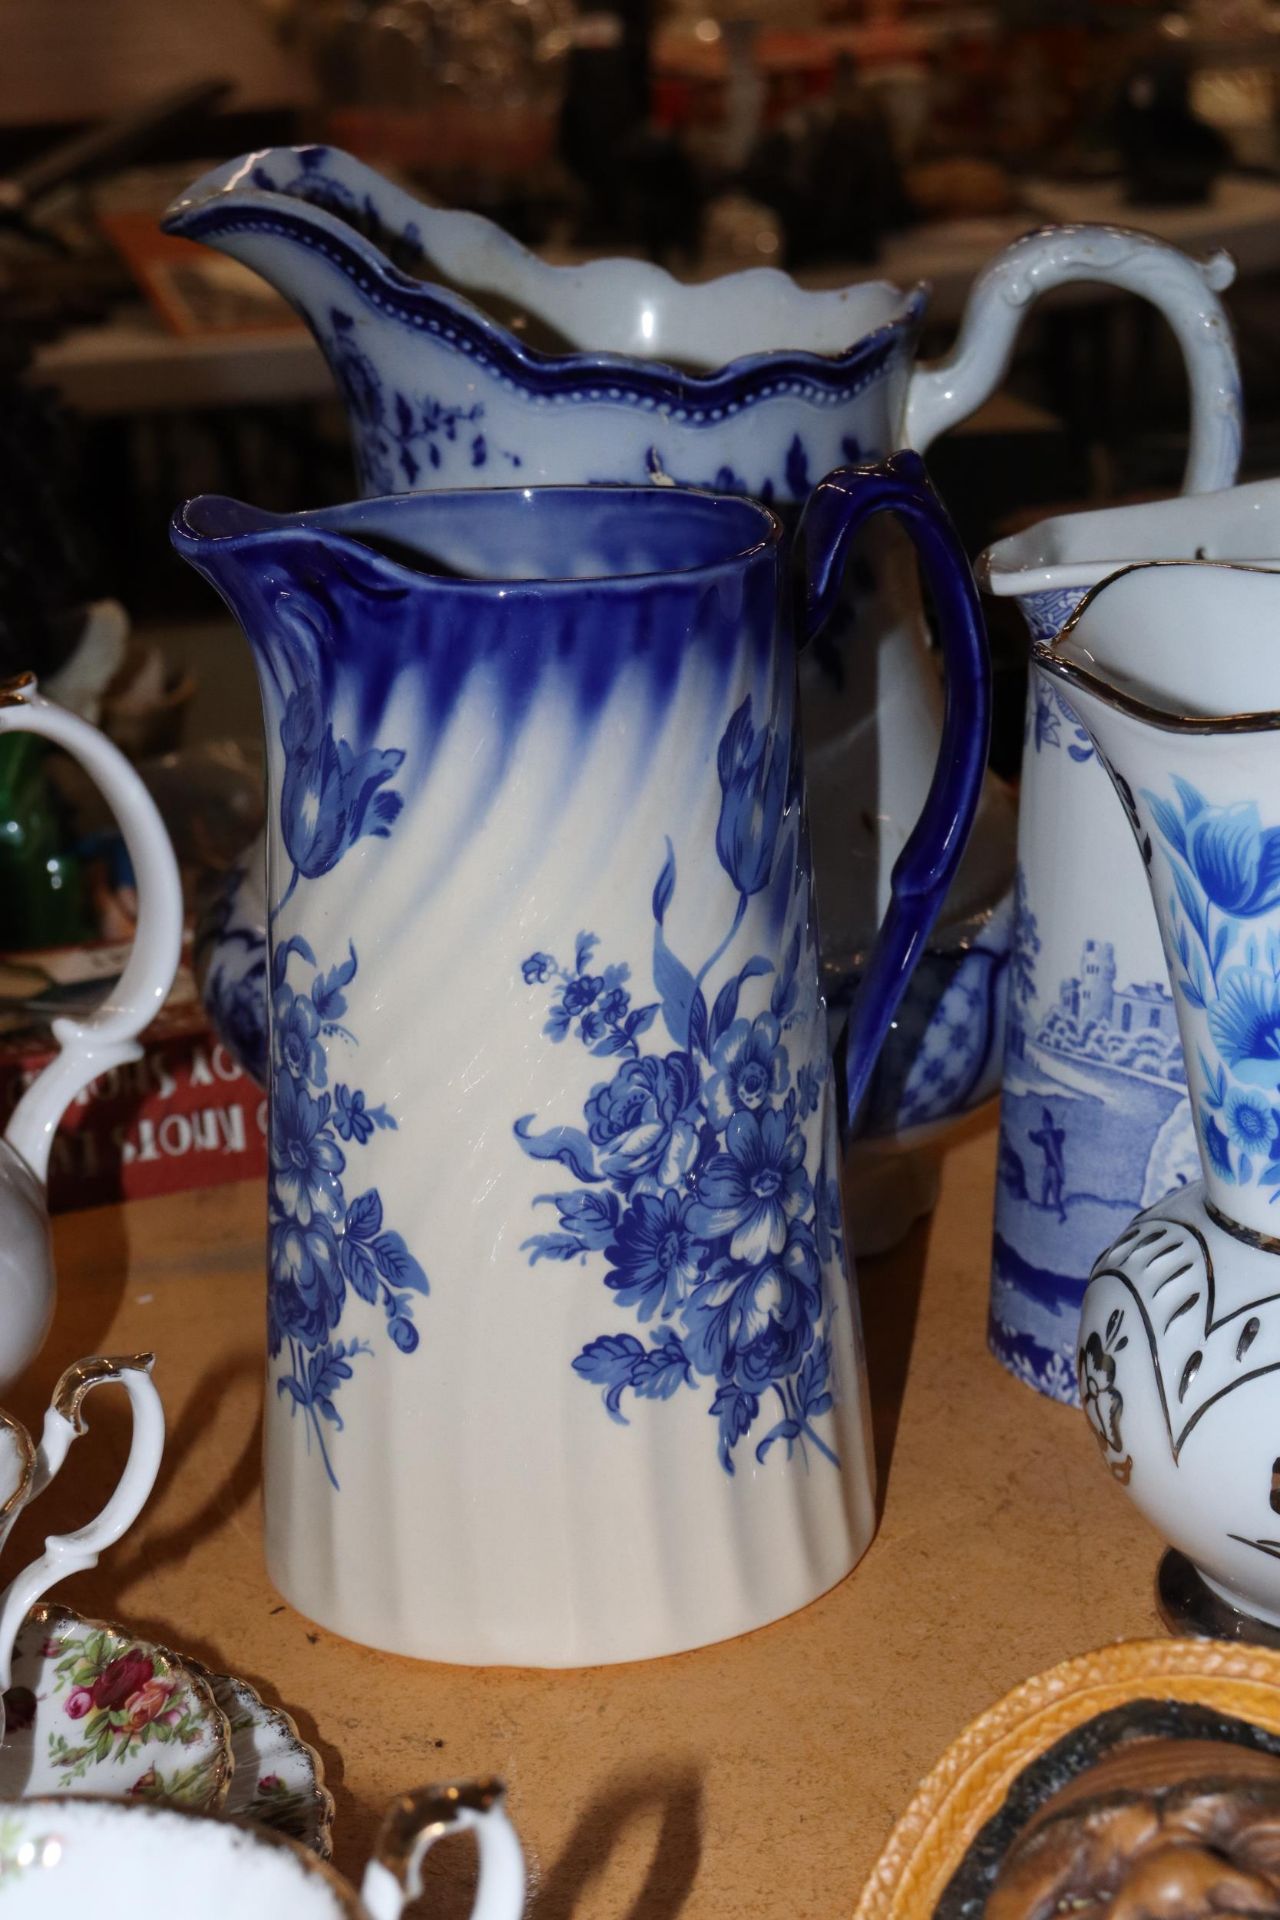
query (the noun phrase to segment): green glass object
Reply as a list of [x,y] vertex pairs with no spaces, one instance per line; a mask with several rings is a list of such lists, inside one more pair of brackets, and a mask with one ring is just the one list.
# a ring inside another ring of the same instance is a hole
[[0,737],[0,950],[15,951],[73,943],[90,933],[81,861],[72,850],[73,835],[62,800],[49,774],[50,750],[46,741],[28,733]]

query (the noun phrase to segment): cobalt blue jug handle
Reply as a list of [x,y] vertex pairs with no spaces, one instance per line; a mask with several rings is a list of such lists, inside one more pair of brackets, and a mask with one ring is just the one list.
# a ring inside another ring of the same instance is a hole
[[836,1056],[844,1136],[850,1138],[876,1060],[963,853],[978,804],[990,737],[990,663],[979,597],[967,556],[918,454],[904,450],[881,464],[835,470],[819,484],[806,503],[797,534],[797,556],[802,572],[799,642],[807,645],[835,607],[851,541],[876,514],[891,513],[912,539],[932,601],[945,676],[945,712],[938,759],[923,809],[892,871],[889,904],[866,966]]

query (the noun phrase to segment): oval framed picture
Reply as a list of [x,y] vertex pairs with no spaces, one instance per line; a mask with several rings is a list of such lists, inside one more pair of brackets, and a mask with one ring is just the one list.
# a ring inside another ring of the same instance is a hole
[[1042,1914],[1105,1912],[1116,1897],[1173,1866],[1185,1876],[1185,1911],[1196,1914],[1199,1886],[1227,1871],[1240,1898],[1267,1895],[1280,1907],[1280,1653],[1224,1640],[1164,1640],[1124,1643],[1070,1660],[1026,1681],[969,1725],[921,1783],[872,1872],[856,1909],[855,1920],[1030,1920]]

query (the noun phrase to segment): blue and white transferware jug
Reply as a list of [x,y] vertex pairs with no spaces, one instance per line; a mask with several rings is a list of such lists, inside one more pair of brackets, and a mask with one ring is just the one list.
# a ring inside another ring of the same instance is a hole
[[1062,686],[1112,780],[1150,885],[1182,1047],[1200,1164],[1197,1178],[1156,1197],[1097,1261],[1083,1305],[1078,1341],[1081,1395],[1105,1462],[1149,1521],[1185,1558],[1164,1591],[1179,1619],[1235,1637],[1240,1613],[1280,1630],[1280,990],[1280,578],[1275,573],[1224,565],[1166,564],[1134,569],[1099,587],[1038,663]]
[[[935,367],[914,364],[927,293],[876,282],[809,292],[771,268],[685,286],[651,263],[623,259],[550,267],[478,215],[423,206],[341,151],[310,147],[250,153],[203,176],[168,211],[167,229],[228,252],[276,285],[313,329],[346,402],[364,492],[499,484],[676,481],[796,506],[829,468],[928,443],[983,404],[1003,376],[1024,314],[1041,294],[1072,280],[1104,281],[1147,296],[1167,315],[1189,360],[1194,396],[1192,484],[1224,484],[1211,446],[1223,372],[1215,349],[1225,262],[1201,266],[1149,237],[1106,228],[1052,228],[1020,240],[991,263],[975,284],[954,353]],[[943,713],[909,549],[874,536],[864,545],[825,636],[801,661],[801,695],[815,864],[823,895],[825,982],[832,997],[850,1001],[889,898],[889,876],[923,803],[937,755]],[[1015,823],[1006,789],[989,779],[966,866],[914,990],[910,1017],[895,1030],[862,1124],[879,1135],[938,1122],[991,1092],[998,1063],[999,1005],[1010,926]],[[207,992],[217,1022],[253,1054],[252,1009],[262,1005],[259,882],[251,868],[208,963]]]
[[[475,1663],[584,1664],[668,1653],[738,1633],[799,1607],[849,1571],[869,1540],[875,1510],[856,1301],[849,1284],[838,1185],[837,1102],[820,991],[782,529],[770,511],[745,500],[666,488],[424,493],[280,519],[218,498],[191,502],[174,520],[176,548],[221,591],[254,646],[267,723],[272,988],[266,1526],[272,1576],[301,1610],[352,1638],[414,1655]],[[892,901],[841,1060],[844,1106],[852,1111],[961,852],[982,779],[988,719],[985,656],[973,578],[913,455],[886,473],[836,474],[817,488],[803,529],[806,631],[816,630],[834,600],[848,543],[871,512],[895,510],[916,538],[939,605],[949,677],[945,750],[919,826],[898,867]]]
[[[1021,793],[1015,954],[1005,1057],[989,1334],[993,1350],[1018,1376],[1061,1398],[1074,1398],[1075,1323],[1097,1246],[1177,1182],[1197,1179],[1199,1164],[1173,996],[1137,850],[1066,685],[1032,657]],[[1059,608],[1118,570],[1147,561],[1205,558],[1280,566],[1280,482],[1264,482],[1199,496],[1055,518],[992,548],[978,564],[990,592],[1017,596],[1032,628],[1047,643]]]

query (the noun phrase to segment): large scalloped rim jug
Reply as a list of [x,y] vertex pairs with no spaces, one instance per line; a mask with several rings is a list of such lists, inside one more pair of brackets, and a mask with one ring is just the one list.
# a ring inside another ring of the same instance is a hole
[[[975,282],[953,353],[935,366],[914,364],[928,293],[875,281],[811,292],[767,267],[687,286],[650,263],[623,259],[551,267],[478,215],[425,206],[346,154],[316,146],[253,152],[212,170],[180,196],[165,216],[168,230],[214,246],[256,269],[293,303],[322,346],[347,405],[364,492],[516,483],[668,480],[748,493],[779,506],[799,502],[829,468],[929,443],[978,408],[1002,379],[1024,314],[1040,295],[1071,281],[1103,281],[1151,299],[1172,325],[1187,360],[1193,400],[1187,490],[1230,484],[1239,445],[1238,377],[1218,293],[1233,271],[1221,253],[1202,264],[1143,234],[1105,227],[1052,227],[1017,240]],[[802,663],[801,694],[815,861],[824,903],[824,975],[829,992],[855,981],[889,895],[889,877],[929,785],[941,727],[941,691],[928,653],[913,563],[904,543],[877,533],[851,569],[844,608]],[[968,857],[935,937],[934,997],[942,995],[975,936],[1006,958],[1014,854],[1012,813],[1004,789],[990,780]],[[928,1084],[901,1061],[867,1114],[879,1133],[938,1121],[990,1090],[998,1057],[998,1025],[949,1023],[965,1045]],[[261,1003],[261,940],[250,882],[222,946],[225,998],[234,1028]],[[902,1027],[901,1036],[942,1034],[930,1008]],[[858,645],[841,638],[857,607]],[[989,998],[987,978],[956,983]]]
[[[282,1591],[310,1616],[356,1640],[427,1658],[556,1666],[668,1654],[747,1630],[799,1607],[848,1572],[871,1538],[875,1502],[857,1309],[844,1251],[836,1115],[854,1110],[964,845],[985,766],[990,694],[980,610],[968,564],[914,454],[876,470],[834,473],[813,492],[797,538],[806,592],[793,620],[781,523],[755,501],[649,487],[439,491],[278,518],[220,499],[190,502],[174,519],[174,545],[225,597],[253,646],[267,723],[272,997],[265,1512],[269,1566]],[[829,616],[850,539],[883,510],[908,526],[934,596],[947,672],[947,714],[936,774],[894,881],[836,1079],[821,994],[795,698],[794,626],[807,637]]]

